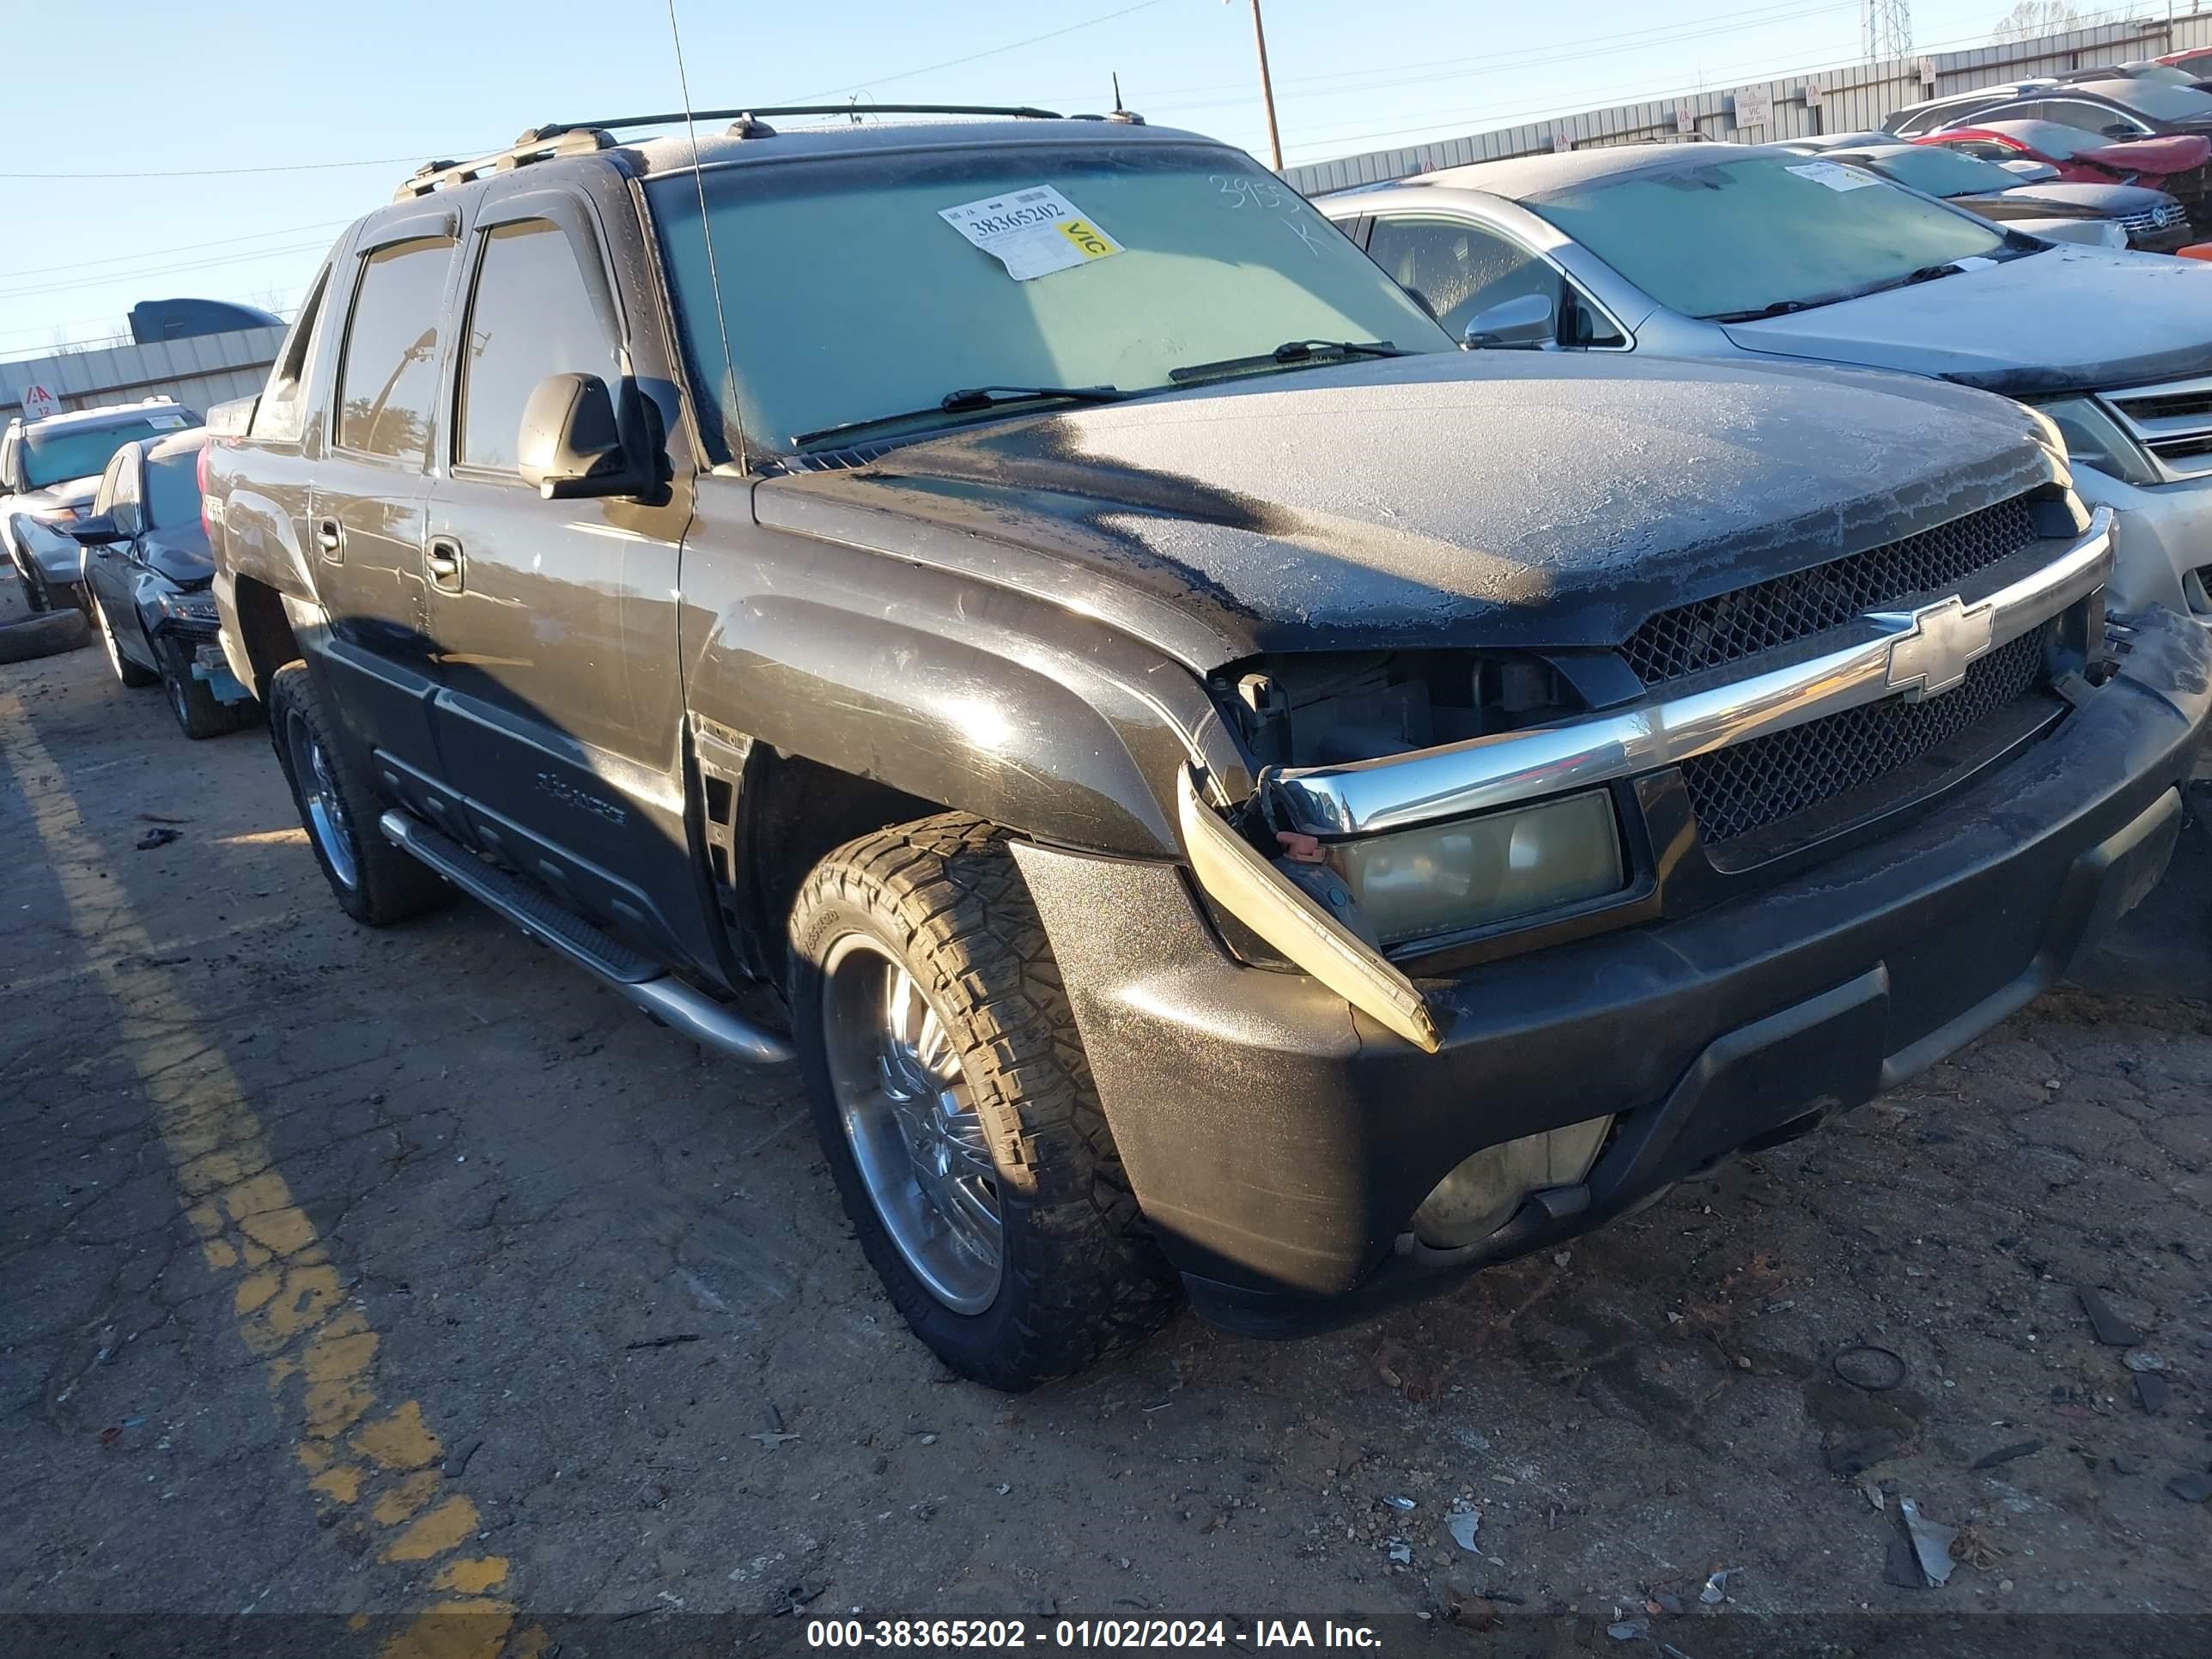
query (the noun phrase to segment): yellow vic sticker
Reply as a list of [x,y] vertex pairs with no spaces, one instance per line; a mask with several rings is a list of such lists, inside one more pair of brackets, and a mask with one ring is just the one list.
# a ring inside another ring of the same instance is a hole
[[1060,221],[1056,227],[1082,253],[1086,259],[1094,259],[1109,256],[1121,250],[1114,241],[1081,219]]

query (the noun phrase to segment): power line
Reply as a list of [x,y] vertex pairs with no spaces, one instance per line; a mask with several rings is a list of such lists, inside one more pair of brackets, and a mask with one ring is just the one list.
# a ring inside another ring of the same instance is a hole
[[803,103],[958,66],[1059,38],[1163,4],[1163,0],[1139,0],[1138,3],[1042,33],[947,60],[889,75],[854,78],[815,92],[799,94],[781,101]]
[[219,268],[226,265],[309,252],[319,253],[326,250],[329,244],[320,240],[206,259],[176,263],[164,263],[139,269],[99,273],[88,282],[61,281],[0,290],[0,300],[21,298],[107,283],[137,283],[165,275]]
[[[1430,135],[1429,143],[1464,136],[1469,129],[1449,114],[1418,125],[1341,134],[1316,143],[1301,143],[1294,148],[1308,152],[1318,149],[1332,151],[1320,160],[1343,159],[1340,146],[1413,135]],[[1730,84],[1759,80],[1763,69],[1765,79],[1792,79],[1864,65],[1863,58],[1853,57],[1778,70],[1763,64],[1753,70],[1735,65],[1705,72],[1705,79]],[[1525,117],[1533,120],[1587,112],[1594,106],[1585,101],[1569,105],[1550,102],[1486,112],[1463,119],[1498,122],[1502,125],[1523,124],[1502,118]],[[1656,92],[1617,86],[1598,89],[1601,96],[1626,91],[1638,102],[1658,102],[1712,88],[1678,88]],[[1984,34],[1978,33],[1922,45],[1923,55],[1986,44]],[[2126,8],[2082,16],[2076,27],[2094,27],[2103,23],[2136,21]],[[1480,131],[1497,131],[1499,127],[1486,126]]]
[[0,272],[0,281],[12,281],[20,277],[45,275],[61,270],[81,271],[89,266],[110,264],[217,246],[233,246],[240,242],[337,228],[351,222],[350,219],[337,220],[281,228],[202,242],[158,248],[137,249],[130,253],[86,260],[76,260],[46,267],[27,268],[17,271]]
[[[1279,92],[1304,89],[1304,96],[1323,95],[1318,83],[1353,81],[1410,69],[1441,72],[1423,78],[1449,79],[1465,65],[1480,65],[1501,72],[1553,62],[1573,61],[1620,50],[1643,50],[1668,43],[1670,37],[1764,27],[1765,23],[1790,21],[1807,12],[1807,0],[1765,0],[1764,3],[1741,11],[1715,14],[1690,21],[1609,32],[1601,47],[1585,45],[1586,37],[1562,39],[1457,58],[1412,60],[1299,76],[1277,76]],[[1146,110],[1216,106],[1158,102],[1195,94],[1222,92],[1249,94],[1248,82],[1236,82],[1150,88],[1144,100]],[[1841,0],[1839,4],[1817,4],[1811,10],[1856,9],[1860,0]]]
[[[0,180],[75,181],[160,179],[179,179],[354,169],[378,167],[420,165],[422,152],[406,156],[365,159],[352,161],[191,169],[76,172],[0,172]],[[439,153],[453,154],[450,148]]]

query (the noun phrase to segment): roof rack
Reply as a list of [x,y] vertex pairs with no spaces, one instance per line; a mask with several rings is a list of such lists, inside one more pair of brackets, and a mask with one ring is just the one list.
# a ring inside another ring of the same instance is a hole
[[857,124],[863,117],[878,114],[922,114],[1046,120],[1078,119],[1144,125],[1143,116],[1119,108],[1109,114],[1069,116],[1035,106],[905,103],[859,105],[848,103],[668,112],[572,123],[556,123],[526,129],[510,146],[467,161],[438,160],[424,163],[395,191],[392,201],[402,202],[484,176],[556,156],[592,153],[614,145],[614,131],[625,129],[684,125],[701,121],[727,121],[726,136],[744,139],[775,137],[765,117],[848,115]]
[[578,125],[532,129],[522,134],[512,146],[465,161],[438,160],[426,162],[397,189],[392,199],[400,203],[472,180],[490,173],[504,171],[553,156],[586,154],[612,146],[614,139],[606,131]]

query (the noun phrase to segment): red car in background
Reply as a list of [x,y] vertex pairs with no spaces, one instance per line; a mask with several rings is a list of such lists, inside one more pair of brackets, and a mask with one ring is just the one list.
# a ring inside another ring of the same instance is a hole
[[1915,143],[1938,145],[2001,163],[2019,158],[2042,161],[2057,168],[2060,179],[2071,182],[2136,184],[2164,191],[2181,202],[2193,224],[2212,226],[2212,211],[2208,211],[2208,161],[2212,161],[2212,138],[2193,134],[2166,135],[2120,143],[2091,131],[2042,120],[2003,120],[1950,129],[1915,138]]

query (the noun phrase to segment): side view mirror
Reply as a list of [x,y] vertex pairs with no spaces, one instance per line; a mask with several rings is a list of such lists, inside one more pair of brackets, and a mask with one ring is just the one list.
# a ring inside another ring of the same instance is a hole
[[1553,303],[1548,295],[1531,293],[1510,299],[1477,313],[1467,325],[1463,340],[1466,349],[1536,349],[1556,343],[1558,331]]
[[81,544],[88,547],[108,545],[129,540],[130,533],[117,524],[112,514],[99,514],[76,520],[62,527],[69,536]]
[[2103,136],[2119,140],[2126,140],[2139,136],[2131,125],[2123,123],[2114,123],[2105,125],[2101,130]]
[[[660,482],[656,459],[625,443],[614,393],[599,375],[565,372],[545,378],[530,395],[520,428],[516,454],[520,476],[547,500],[644,495],[657,489]],[[623,395],[634,398],[638,395],[626,381]],[[642,436],[643,422],[630,422]]]

